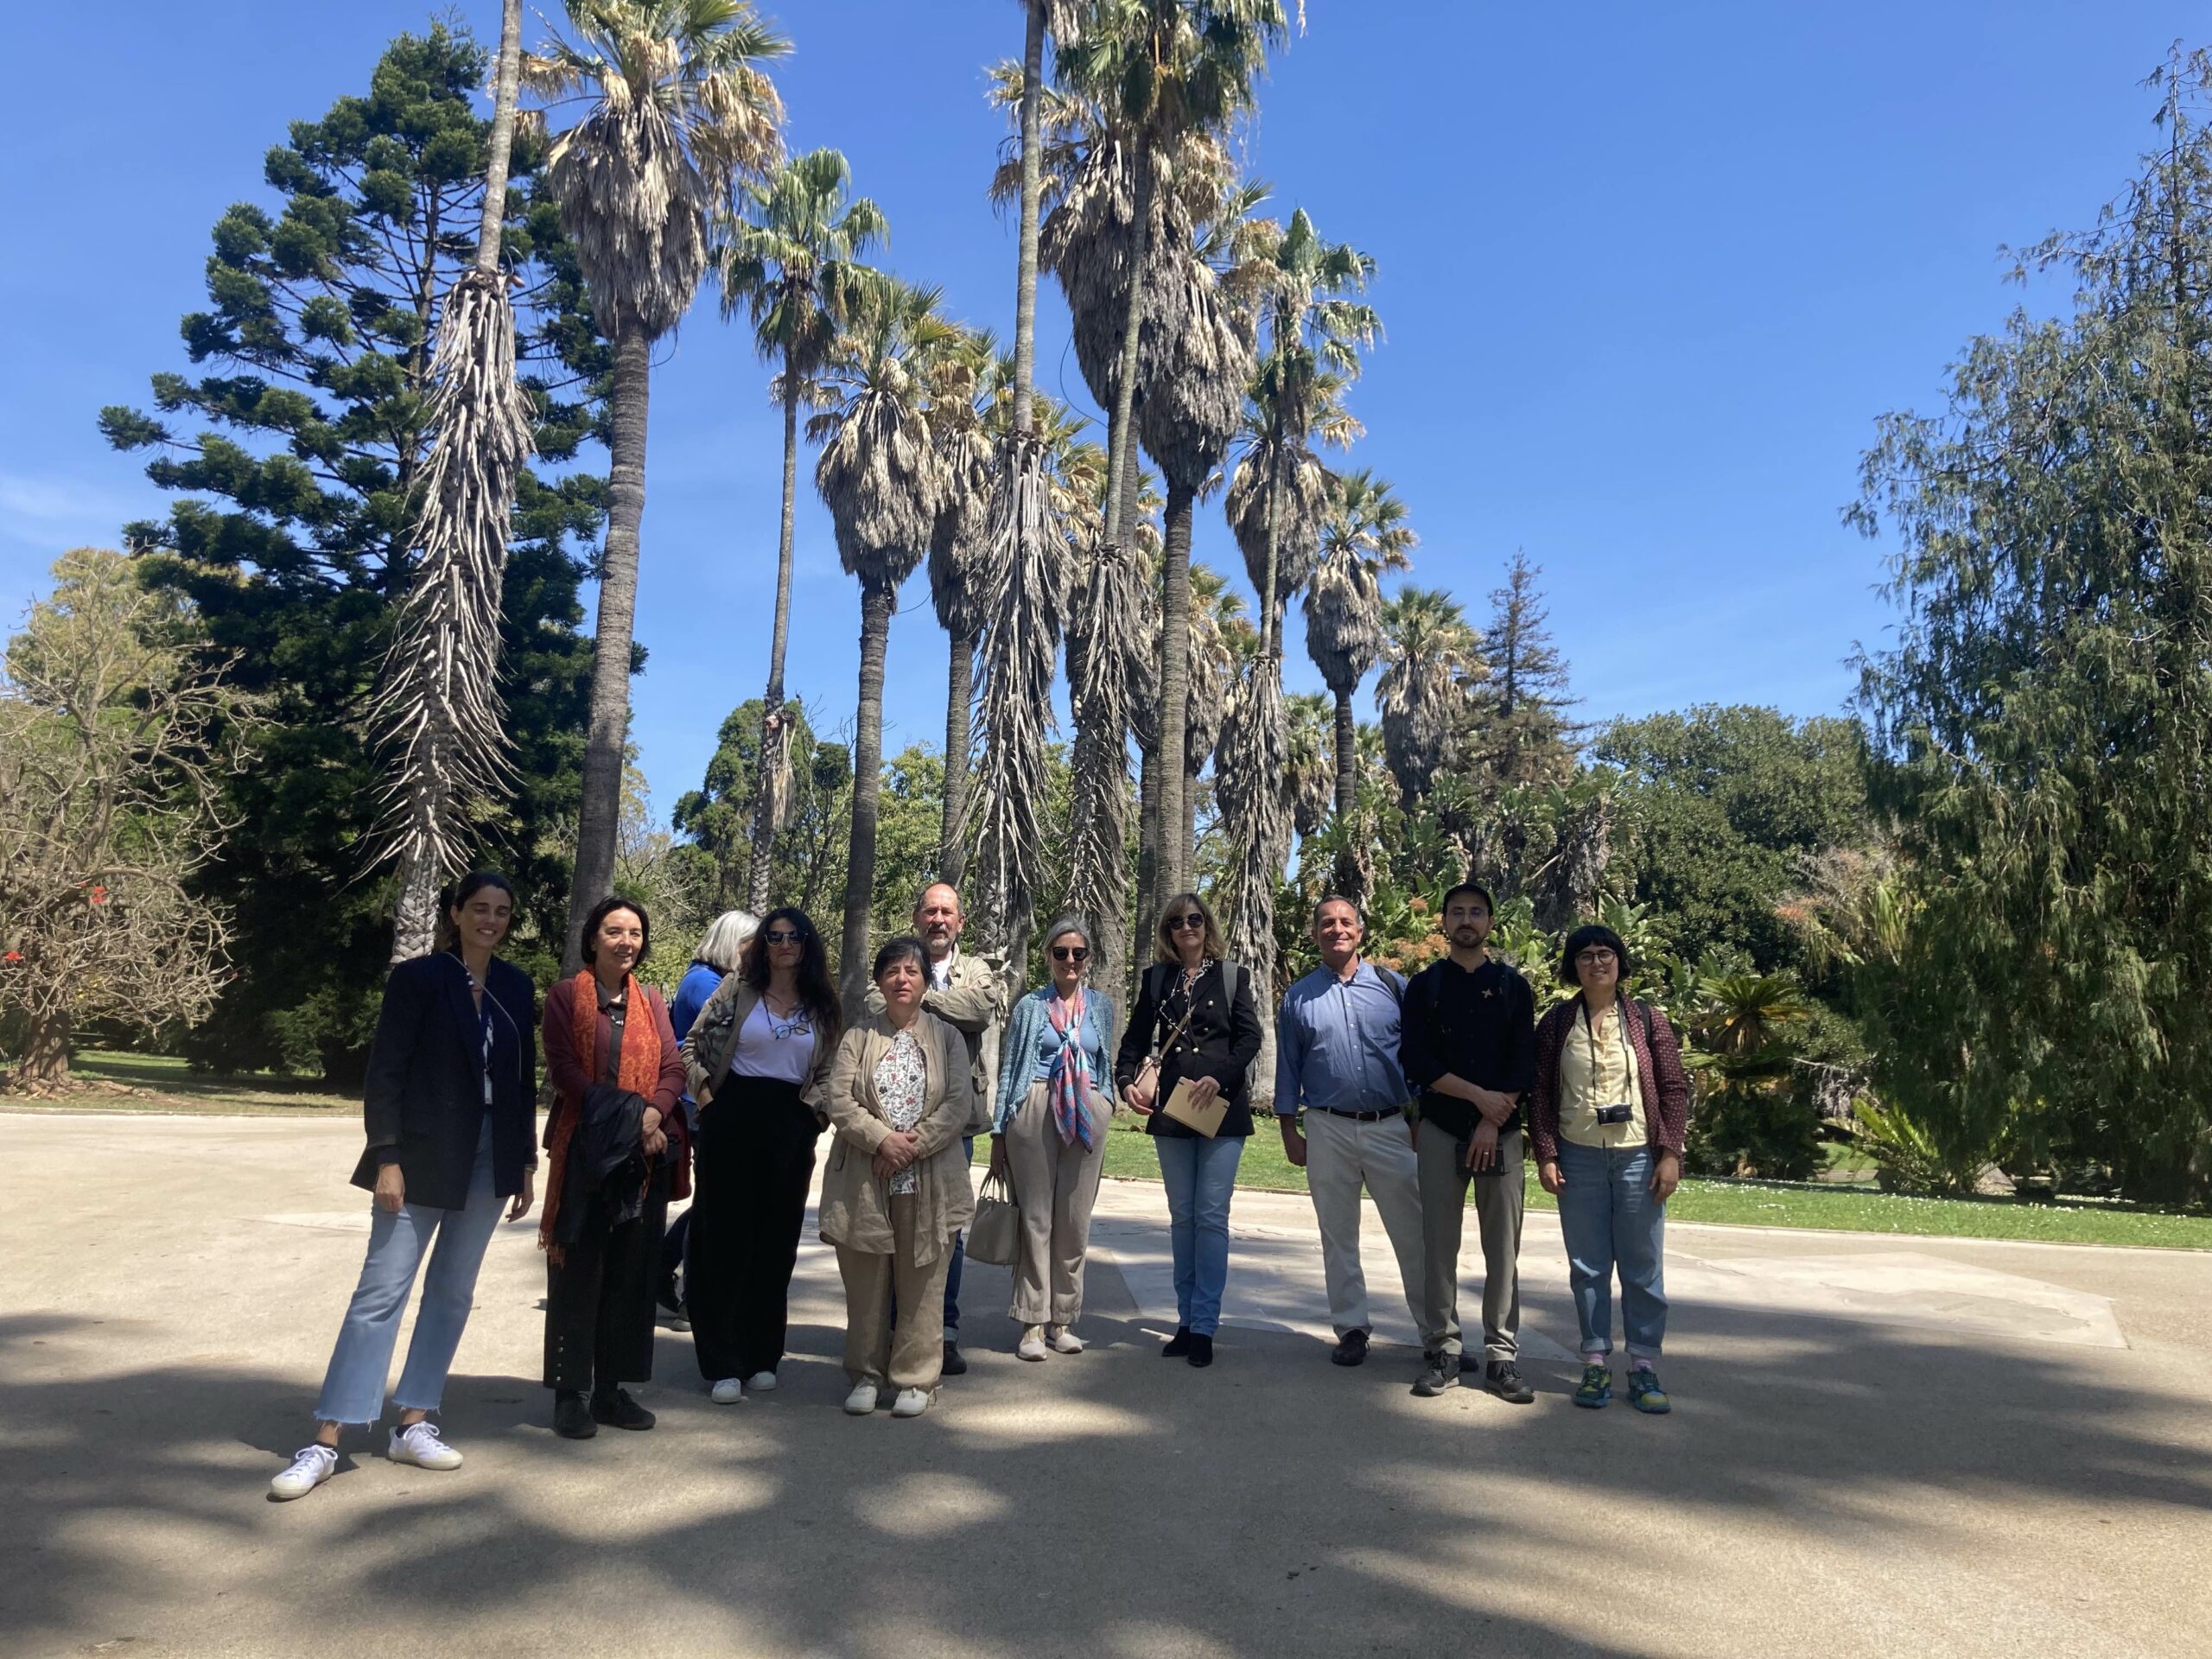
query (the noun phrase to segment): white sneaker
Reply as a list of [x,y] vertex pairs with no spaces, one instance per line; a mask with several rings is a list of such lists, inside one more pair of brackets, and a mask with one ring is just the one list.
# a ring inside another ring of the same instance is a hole
[[777,1374],[772,1371],[763,1370],[744,1379],[744,1387],[747,1393],[759,1394],[774,1391],[778,1385]]
[[1048,1357],[1042,1326],[1033,1326],[1027,1327],[1015,1351],[1019,1358],[1027,1361],[1043,1361]]
[[715,1381],[710,1389],[710,1398],[716,1404],[733,1404],[743,1400],[744,1386],[738,1377],[728,1377]]
[[1065,1325],[1048,1326],[1050,1345],[1055,1351],[1065,1355],[1077,1354],[1084,1351],[1084,1344],[1072,1332],[1071,1327]]
[[438,1427],[427,1420],[392,1430],[388,1453],[390,1460],[435,1471],[449,1471],[461,1467],[464,1459],[459,1451],[442,1442]]
[[843,1403],[843,1409],[848,1414],[866,1415],[872,1414],[877,1407],[879,1390],[874,1382],[864,1382],[855,1385]]
[[893,1416],[901,1418],[911,1418],[923,1414],[929,1408],[932,1397],[930,1393],[918,1388],[909,1388],[901,1390],[897,1395],[892,1409]]
[[270,1481],[271,1496],[281,1500],[292,1500],[302,1496],[333,1477],[337,1459],[337,1449],[315,1443],[300,1450],[290,1465]]

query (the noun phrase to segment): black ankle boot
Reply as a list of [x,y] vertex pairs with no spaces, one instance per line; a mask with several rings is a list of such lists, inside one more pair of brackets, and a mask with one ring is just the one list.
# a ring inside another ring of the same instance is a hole
[[1163,1347],[1160,1352],[1162,1357],[1173,1358],[1185,1357],[1190,1352],[1193,1338],[1187,1326],[1179,1325],[1173,1337]]
[[639,1431],[652,1430],[657,1420],[654,1414],[640,1406],[623,1389],[618,1388],[594,1391],[590,1401],[589,1415],[599,1423],[626,1430]]
[[594,1437],[599,1429],[581,1391],[560,1390],[556,1393],[554,1420],[555,1432],[563,1438],[582,1440]]
[[1210,1335],[1193,1334],[1190,1336],[1186,1361],[1191,1366],[1202,1368],[1210,1366],[1213,1362],[1213,1338]]

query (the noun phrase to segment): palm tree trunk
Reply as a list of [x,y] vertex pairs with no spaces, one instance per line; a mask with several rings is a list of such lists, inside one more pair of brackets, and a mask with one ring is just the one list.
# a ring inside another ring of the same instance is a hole
[[1027,437],[1033,428],[1032,397],[1034,372],[1036,295],[1039,267],[1039,226],[1041,193],[1041,89],[1046,22],[1044,0],[1030,0],[1026,8],[1023,90],[1020,116],[1021,174],[1012,425],[1017,437]]
[[563,958],[564,974],[573,972],[581,963],[579,933],[583,916],[611,890],[616,851],[639,559],[639,536],[644,506],[651,341],[634,322],[617,334],[609,406],[608,518],[597,607],[594,664],[582,784],[577,843]]
[[891,589],[863,583],[852,815],[839,966],[840,991],[849,1021],[860,1019],[868,986],[870,930],[880,801],[883,690],[887,636],[893,597]]
[[1160,702],[1157,721],[1159,764],[1158,809],[1159,845],[1154,898],[1157,901],[1186,889],[1192,852],[1185,810],[1185,756],[1188,723],[1190,612],[1192,601],[1190,568],[1195,491],[1170,481],[1166,505],[1161,622]]
[[[1164,896],[1159,887],[1160,771],[1154,747],[1141,747],[1139,801],[1139,842],[1136,917],[1138,951],[1148,954],[1150,939]],[[1135,972],[1140,963],[1133,960],[1122,964],[1129,972],[1126,995],[1134,996]]]
[[1335,692],[1335,753],[1336,757],[1335,808],[1339,824],[1348,823],[1357,801],[1357,735],[1351,692],[1346,690]]
[[427,954],[434,948],[439,916],[440,873],[431,855],[411,846],[402,857],[400,887],[394,910],[394,936],[391,964]]
[[938,868],[939,879],[957,888],[964,876],[966,856],[964,840],[969,781],[969,757],[976,639],[972,632],[950,636],[944,757],[942,829]]
[[747,886],[747,907],[758,915],[768,908],[773,850],[790,739],[788,721],[774,718],[781,714],[794,562],[795,501],[797,490],[798,385],[787,353],[783,379],[784,455],[778,578],[768,682],[764,698]]
[[1109,454],[1104,541],[1110,552],[1125,545],[1131,533],[1125,506],[1125,491],[1135,464],[1134,398],[1140,359],[1140,346],[1145,306],[1145,286],[1142,277],[1148,257],[1148,238],[1153,173],[1147,145],[1141,142],[1135,146],[1135,221],[1133,228],[1130,283],[1123,338],[1116,369],[1115,404],[1109,413]]

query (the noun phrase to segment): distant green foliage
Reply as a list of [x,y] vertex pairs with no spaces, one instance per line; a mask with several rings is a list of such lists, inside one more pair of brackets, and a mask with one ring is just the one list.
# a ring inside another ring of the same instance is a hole
[[[234,978],[190,1046],[196,1058],[228,1068],[319,1065],[334,1078],[356,1072],[372,1021],[390,939],[390,881],[365,880],[381,774],[363,734],[364,706],[412,565],[404,538],[427,448],[427,381],[437,302],[475,245],[487,124],[475,111],[486,55],[467,35],[442,25],[395,40],[373,70],[366,95],[342,99],[269,152],[263,172],[275,202],[239,202],[220,217],[206,269],[208,307],[183,319],[183,344],[201,376],[155,375],[153,413],[111,406],[99,423],[118,448],[153,451],[148,476],[180,496],[166,518],[125,530],[151,579],[190,595],[217,649],[238,652],[236,682],[261,695],[270,721],[257,766],[227,791],[240,826],[200,883],[235,917]],[[598,524],[601,481],[573,473],[551,482],[524,472],[505,582],[503,690],[521,785],[510,809],[474,826],[484,860],[509,872],[524,899],[516,948],[525,962],[549,970],[567,892],[589,645],[576,635],[583,560]],[[537,461],[564,465],[592,428],[601,356],[555,214],[535,194],[543,140],[517,134],[502,257],[515,277],[524,382],[538,404]]]

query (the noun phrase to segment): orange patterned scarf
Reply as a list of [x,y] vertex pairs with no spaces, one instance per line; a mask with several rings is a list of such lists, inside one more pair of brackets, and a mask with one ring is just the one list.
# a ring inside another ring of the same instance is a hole
[[[626,1012],[616,1085],[650,1101],[658,1082],[662,1056],[658,1025],[639,982],[632,976],[626,979],[624,995]],[[546,1187],[538,1233],[539,1246],[556,1264],[563,1259],[563,1249],[556,1241],[556,1219],[564,1184],[567,1154],[580,1120],[582,1101],[556,1101],[549,1149]],[[596,976],[586,967],[569,982],[574,994],[571,1011],[574,1048],[588,1080],[600,1080],[604,1058],[598,1047],[599,1006]]]

